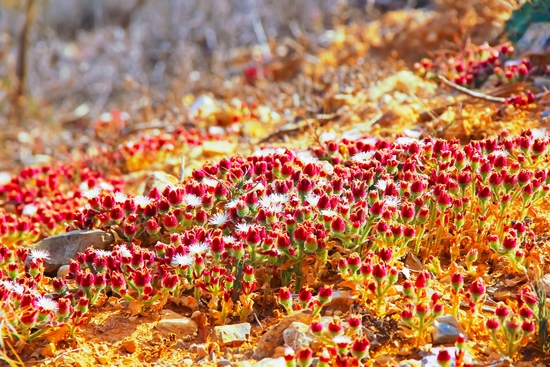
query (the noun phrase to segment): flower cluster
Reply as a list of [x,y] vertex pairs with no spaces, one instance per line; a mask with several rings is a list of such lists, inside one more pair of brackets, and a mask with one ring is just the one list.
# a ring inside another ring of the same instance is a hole
[[[245,322],[260,300],[267,306],[273,293],[271,286],[275,283],[278,303],[289,313],[310,308],[315,323],[332,297],[332,287],[320,285],[321,274],[337,270],[346,287],[357,290],[364,305],[383,317],[390,298],[402,309],[400,320],[416,334],[417,343],[421,342],[434,319],[444,312],[446,299],[432,289],[431,282],[446,275],[439,258],[448,257],[459,267],[452,270],[450,307],[457,317],[460,303],[466,301],[470,309],[468,331],[484,317],[481,308],[485,300],[485,284],[476,273],[478,258],[493,253],[504,258],[517,272],[541,274],[541,255],[528,219],[534,206],[546,197],[550,189],[550,173],[546,167],[549,141],[545,131],[524,131],[519,137],[502,133],[497,137],[462,145],[458,142],[427,138],[421,140],[402,137],[392,141],[361,137],[329,141],[310,152],[296,152],[283,149],[261,150],[246,158],[235,156],[206,164],[177,186],[154,187],[143,197],[123,194],[117,181],[105,186],[106,181],[83,170],[78,170],[83,187],[71,187],[71,198],[48,204],[51,210],[67,212],[67,229],[102,229],[116,232],[121,241],[110,251],[88,249],[71,262],[68,277],[52,281],[54,299],[68,299],[74,310],[66,319],[77,325],[85,315],[84,305],[98,305],[104,297],[115,296],[138,312],[161,307],[168,301],[192,296],[202,305],[207,304],[216,323],[223,324],[237,318]],[[328,352],[330,363],[356,358],[359,362],[367,355],[368,345],[360,336],[338,334],[329,335],[335,353]],[[16,281],[25,268],[29,282],[42,283],[40,262],[29,260],[27,265],[6,265],[2,275],[7,281]],[[415,279],[400,282],[401,260],[409,254],[423,258],[426,267]],[[50,196],[49,191],[33,191],[30,187],[37,184],[37,177],[50,177],[47,171],[22,174],[29,183],[23,191],[33,201]],[[328,325],[317,332],[324,339],[338,327]],[[13,182],[4,195],[16,195]],[[69,177],[67,172],[56,176],[60,182]],[[509,336],[515,352],[519,343]],[[36,216],[52,215],[46,209]]]
[[101,173],[91,170],[83,164],[72,164],[74,165],[47,166],[40,168],[25,168],[17,175],[13,176],[9,182],[0,186],[0,197],[4,203],[0,211],[0,238],[4,244],[12,246],[32,244],[43,238],[63,232],[67,224],[72,223],[75,218],[75,214],[85,202],[83,195],[89,189],[99,191],[103,189],[109,191],[121,190],[124,181],[116,177],[108,179],[104,178]]
[[525,345],[529,338],[535,331],[535,322],[532,320],[533,316],[533,310],[526,305],[517,310],[513,310],[504,304],[500,304],[495,310],[494,317],[487,320],[486,327],[490,332],[492,341],[494,345],[501,354],[509,356],[515,354],[522,345]]
[[[309,333],[318,341],[318,344],[324,346],[317,351],[319,361],[317,365],[329,367],[334,365],[343,366],[363,366],[365,361],[369,356],[370,342],[362,333],[362,321],[360,317],[352,316],[346,322],[342,322],[338,317],[329,322],[312,322]],[[302,366],[307,367],[312,364],[314,351],[310,347],[300,349],[296,352],[291,348],[286,348],[284,357],[287,366]]]
[[514,53],[514,47],[507,43],[498,46],[492,47],[485,43],[479,46],[471,45],[463,52],[453,57],[440,57],[435,60],[425,59],[414,65],[414,69],[419,75],[429,78],[436,78],[439,74],[452,81],[457,85],[469,88],[479,88],[486,82],[489,77],[493,78],[496,85],[524,81],[532,70],[532,66],[528,60],[524,60],[517,62],[511,60]]
[[[54,328],[68,326],[72,335],[77,327],[86,321],[89,303],[86,297],[76,298],[71,292],[60,295],[47,293],[48,288],[43,273],[44,269],[43,262],[49,256],[46,252],[38,250],[29,251],[19,248],[16,252],[5,246],[1,246],[0,251],[0,299],[2,318],[6,323],[3,327],[3,337],[10,341],[19,340],[30,342],[46,333],[51,332]],[[62,280],[55,279],[52,286],[62,288],[64,285]]]

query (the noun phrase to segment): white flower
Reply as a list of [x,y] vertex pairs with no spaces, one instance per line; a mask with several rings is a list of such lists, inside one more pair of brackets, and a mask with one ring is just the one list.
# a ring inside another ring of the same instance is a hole
[[137,206],[142,208],[148,205],[152,202],[152,199],[148,197],[142,195],[138,195],[134,197],[134,201]]
[[207,177],[202,180],[202,183],[209,187],[216,187],[218,183],[218,181],[214,179]]
[[82,194],[84,197],[90,200],[98,197],[101,191],[102,190],[98,187],[96,187],[96,188],[84,191]]
[[176,254],[172,259],[172,265],[181,267],[188,266],[192,264],[194,260],[192,256],[188,255]]
[[375,185],[375,187],[377,190],[384,191],[386,189],[387,185],[387,181],[385,180],[378,180]]
[[408,137],[400,137],[395,140],[395,144],[398,145],[409,145],[413,143],[413,142],[417,142],[417,140],[416,138]]
[[36,249],[32,249],[29,256],[31,260],[44,260],[49,259],[50,254],[48,250]]
[[341,344],[345,343],[350,344],[351,342],[351,341],[350,337],[343,335],[338,335],[332,339],[335,344]]
[[389,196],[385,198],[385,206],[397,208],[399,205],[401,201],[400,198],[393,196]]
[[132,257],[132,253],[131,252],[126,245],[125,246],[124,244],[119,247],[120,254],[124,257]]
[[229,214],[226,212],[222,212],[214,214],[211,218],[210,218],[208,223],[211,225],[216,226],[221,226],[228,222],[229,218]]
[[114,189],[114,187],[110,184],[103,181],[99,183],[99,188],[103,190],[109,191],[113,191]]
[[120,203],[124,203],[126,201],[127,197],[127,195],[121,192],[116,192],[114,195],[115,202]]
[[41,296],[36,299],[36,305],[40,310],[40,308],[46,311],[50,311],[53,313],[57,312],[58,308],[58,303],[54,300],[50,298],[48,298],[44,296]]
[[22,214],[31,217],[35,215],[39,207],[33,204],[28,204],[23,207],[23,209]]
[[318,158],[314,157],[310,151],[302,151],[297,153],[297,158],[301,161],[302,161],[304,165],[307,165],[309,163],[314,163],[318,161]]
[[312,193],[308,193],[310,194],[307,194],[306,198],[305,198],[308,203],[312,206],[316,207],[320,198],[320,196]]
[[274,193],[274,194],[269,195],[270,200],[272,204],[284,204],[288,202],[288,200],[289,200],[287,195],[283,194]]
[[186,194],[184,197],[184,201],[186,204],[187,205],[193,207],[198,207],[202,205],[202,201],[201,198],[195,195],[191,194]]
[[352,156],[351,160],[355,162],[362,163],[367,163],[375,153],[374,151],[369,151],[367,152],[362,152],[358,153],[353,156]]
[[267,212],[272,213],[274,214],[283,212],[284,208],[284,206],[280,204],[274,204],[267,208],[266,209]]
[[11,292],[19,295],[23,295],[25,292],[25,286],[22,285],[8,280],[4,280],[0,282],[6,289],[7,290]]
[[232,244],[236,242],[236,240],[233,236],[227,235],[229,236],[223,236],[222,238],[224,242],[228,244]]
[[287,151],[283,148],[265,148],[267,149],[261,149],[257,150],[253,153],[253,157],[254,156],[264,157],[276,154],[283,154]]
[[264,184],[261,182],[257,183],[253,188],[253,190],[264,190],[265,188]]
[[509,154],[509,152],[505,150],[501,149],[500,150],[496,150],[491,153],[492,155],[496,157],[500,156],[507,157]]
[[241,200],[239,199],[235,199],[237,200],[233,200],[227,203],[225,207],[228,209],[232,209],[237,207],[237,206]]
[[324,162],[322,166],[322,171],[328,174],[332,174],[334,171],[334,167],[328,162]]
[[96,249],[95,252],[98,257],[107,257],[111,256],[111,251],[104,250],[100,249]]
[[370,137],[368,138],[364,138],[360,140],[362,142],[367,145],[375,145],[379,140],[379,139],[374,137]]
[[542,138],[546,137],[547,133],[547,130],[544,128],[540,128],[538,129],[532,129],[531,131],[533,138],[537,139],[538,138]]
[[210,245],[207,243],[203,242],[199,242],[194,244],[193,244],[188,247],[189,253],[190,255],[201,254],[209,250],[210,249]]
[[337,214],[339,213],[333,210],[322,210],[320,211],[321,215],[329,217],[335,216],[339,215]]
[[235,229],[237,233],[243,233],[248,232],[250,228],[252,228],[253,227],[249,224],[244,222],[242,223],[240,223],[236,224]]

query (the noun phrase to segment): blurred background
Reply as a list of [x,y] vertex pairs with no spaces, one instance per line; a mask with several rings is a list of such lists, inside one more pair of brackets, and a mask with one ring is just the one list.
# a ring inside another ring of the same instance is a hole
[[502,33],[502,23],[517,3],[504,0],[141,0],[1,0],[0,12],[0,151],[10,155],[0,161],[0,170],[15,164],[31,164],[57,154],[63,145],[89,142],[94,122],[105,113],[115,109],[127,112],[130,123],[148,122],[157,119],[170,119],[185,123],[185,110],[195,95],[208,92],[216,98],[226,100],[236,96],[250,102],[260,102],[284,115],[284,108],[277,93],[287,93],[296,86],[299,98],[308,90],[299,86],[328,82],[353,70],[363,75],[364,84],[374,83],[379,76],[413,63],[442,45],[455,50],[468,41],[497,39]]

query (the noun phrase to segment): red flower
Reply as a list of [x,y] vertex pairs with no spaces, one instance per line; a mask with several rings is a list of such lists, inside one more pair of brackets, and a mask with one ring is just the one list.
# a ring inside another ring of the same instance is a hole
[[496,319],[488,319],[486,323],[486,327],[490,330],[495,330],[499,328],[500,324],[498,320]]

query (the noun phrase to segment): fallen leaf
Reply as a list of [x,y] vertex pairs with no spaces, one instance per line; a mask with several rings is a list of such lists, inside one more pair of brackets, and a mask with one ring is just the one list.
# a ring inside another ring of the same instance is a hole
[[136,316],[141,313],[143,306],[144,306],[142,302],[134,299],[129,303],[128,308],[131,314],[131,316]]
[[67,323],[62,326],[57,328],[54,328],[51,332],[46,334],[45,337],[48,341],[55,344],[65,339],[66,334],[70,331],[70,327]]
[[199,309],[199,305],[197,300],[192,296],[188,296],[183,300],[182,305],[191,309],[192,313],[193,312]]

